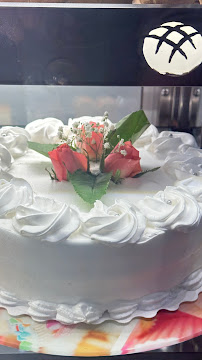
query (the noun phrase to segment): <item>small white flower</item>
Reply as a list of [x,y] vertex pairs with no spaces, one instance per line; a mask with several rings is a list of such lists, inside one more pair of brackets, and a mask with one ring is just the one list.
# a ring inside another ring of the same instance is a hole
[[77,129],[77,135],[80,135],[82,133],[82,129]]
[[104,117],[108,117],[108,115],[109,115],[107,111],[104,112]]
[[96,144],[95,138],[94,140],[93,138],[91,143],[93,144]]
[[127,151],[125,150],[121,150],[120,153],[125,156],[127,155]]
[[67,144],[70,145],[71,145],[71,139],[67,139]]
[[75,122],[77,121],[73,122],[73,124],[72,124],[74,128],[78,128],[78,127],[80,124],[80,122]]
[[109,123],[107,122],[106,121],[104,125],[106,126],[104,127],[109,127]]
[[102,129],[101,127],[99,130],[100,133],[103,133],[104,131],[103,127]]
[[124,143],[124,139],[121,139],[119,143],[119,144],[121,147]]
[[89,132],[89,131],[93,130],[92,129],[90,124],[87,124],[83,127],[85,127],[85,131]]
[[88,131],[90,132],[86,132],[86,138],[91,138],[92,136],[92,132]]
[[113,124],[110,125],[110,129],[111,131],[115,130],[115,125]]
[[109,149],[110,147],[109,141],[108,143],[107,141],[104,145],[105,150],[106,149]]
[[98,128],[94,128],[93,130],[96,134],[97,132],[98,134],[99,130]]

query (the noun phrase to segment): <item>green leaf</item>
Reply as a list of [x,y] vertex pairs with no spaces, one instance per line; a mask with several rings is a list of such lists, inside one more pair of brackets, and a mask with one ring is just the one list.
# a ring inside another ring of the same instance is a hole
[[153,172],[158,170],[159,169],[161,168],[159,167],[157,167],[152,169],[146,170],[135,175],[133,178],[138,178],[145,174],[149,172]]
[[[108,135],[107,134],[108,141],[112,147],[113,148],[117,145],[120,140],[120,139],[124,139],[124,142],[131,140],[133,144],[142,134],[148,127],[150,124],[143,110],[139,110],[141,111],[134,112],[128,115],[119,121],[116,126],[116,130],[110,131]],[[111,149],[107,150],[106,151],[106,157],[111,151]]]
[[112,174],[113,173],[100,173],[99,175],[95,175],[90,173],[84,172],[80,169],[78,170],[72,174],[68,172],[69,179],[71,182],[77,194],[85,201],[91,204],[92,204],[97,200],[101,199],[101,197],[105,194],[109,184]]
[[121,181],[120,177],[121,173],[121,172],[118,168],[115,174],[115,176],[113,176],[111,180],[116,184],[120,183]]
[[47,157],[49,157],[48,152],[51,151],[59,146],[59,144],[42,144],[35,142],[28,141],[28,147],[33,150]]

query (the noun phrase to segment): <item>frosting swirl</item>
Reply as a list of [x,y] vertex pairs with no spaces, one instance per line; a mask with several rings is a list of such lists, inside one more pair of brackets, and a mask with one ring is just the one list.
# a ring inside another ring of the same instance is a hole
[[30,134],[31,140],[31,141],[46,144],[56,144],[60,142],[60,140],[58,136],[58,131],[59,127],[64,127],[64,125],[62,121],[58,119],[54,118],[46,118],[44,119],[38,119],[26,125],[25,130]]
[[137,139],[133,145],[135,148],[139,148],[147,146],[151,144],[159,135],[158,129],[153,125],[151,124],[138,139]]
[[12,161],[12,157],[10,153],[6,147],[0,144],[0,169],[4,171],[10,170],[8,169],[10,168]]
[[29,139],[29,135],[27,131],[25,129],[18,127],[5,126],[0,129],[0,144],[4,145],[9,151],[11,155],[15,158],[22,156],[26,152],[28,147],[27,142]]
[[78,215],[76,211],[70,207],[65,204],[46,198],[36,196],[31,206],[20,206],[17,208],[16,215],[13,219],[13,225],[16,230],[23,236],[34,237],[38,237],[42,240],[46,241],[55,242],[67,239],[71,234],[73,232],[79,227],[80,223]]
[[166,229],[175,229],[183,231],[187,231],[189,227],[190,228],[197,226],[200,222],[201,216],[200,208],[195,198],[189,193],[184,191],[181,187],[177,187],[167,186],[164,191],[160,191],[152,197],[148,196],[142,200],[138,202],[138,207],[148,220],[148,226],[157,228]]
[[163,167],[165,171],[175,178],[179,180],[185,179],[189,176],[193,175],[202,176],[202,150],[194,148],[187,147],[186,145],[181,146],[181,150],[180,154],[178,154],[172,157],[168,157]]
[[3,216],[16,210],[17,207],[21,205],[27,206],[31,204],[32,203],[33,195],[32,189],[30,185],[23,179],[19,178],[15,178],[10,175],[1,172],[0,177],[0,217],[4,217]]
[[159,134],[159,135],[149,146],[147,150],[155,154],[158,158],[163,160],[167,157],[171,157],[175,154],[178,153],[183,145],[186,144],[192,147],[196,148],[197,146],[196,142],[193,136],[190,134],[179,132],[164,131]]
[[181,181],[179,181],[177,182],[177,186],[182,187],[184,191],[187,191],[191,193],[192,195],[197,201],[202,211],[202,177],[198,177],[194,176]]
[[104,205],[101,201],[96,201],[93,209],[87,214],[81,214],[81,221],[82,223],[81,230],[84,235],[90,237],[91,239],[96,241],[114,244],[133,243],[137,242],[140,238],[145,228],[145,219],[143,215],[134,207],[129,204],[124,202],[118,199],[113,206],[108,207]]

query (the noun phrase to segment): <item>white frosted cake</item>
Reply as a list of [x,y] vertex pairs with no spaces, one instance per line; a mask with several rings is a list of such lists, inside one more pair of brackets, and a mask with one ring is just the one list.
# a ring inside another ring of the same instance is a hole
[[[126,177],[116,183],[111,181],[105,194],[93,204],[86,203],[75,191],[72,182],[51,180],[45,169],[51,169],[52,164],[50,159],[27,147],[28,140],[45,144],[58,143],[58,126],[68,137],[71,130],[60,121],[55,119],[47,119],[34,121],[24,129],[16,127],[5,127],[0,130],[0,164],[1,168],[0,205],[0,306],[6,308],[11,315],[27,314],[37,321],[52,319],[69,324],[82,322],[97,323],[109,319],[125,323],[137,316],[152,317],[161,309],[176,310],[181,302],[195,300],[202,289],[202,151],[197,146],[193,137],[189,134],[165,131],[160,133],[152,124],[133,145],[139,151],[141,171],[158,168],[139,177]],[[127,151],[120,150],[123,160]],[[101,121],[99,117],[90,121]]]

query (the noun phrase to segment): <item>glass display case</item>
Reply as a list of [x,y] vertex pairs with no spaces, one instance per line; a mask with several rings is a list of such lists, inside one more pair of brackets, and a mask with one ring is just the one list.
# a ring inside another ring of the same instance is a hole
[[[139,1],[140,5],[130,4],[82,4],[2,3],[0,5],[0,126],[25,126],[33,120],[54,117],[60,119],[66,124],[69,118],[75,118],[86,114],[91,116],[102,115],[105,111],[109,112],[111,121],[115,123],[125,115],[137,109],[143,109],[150,121],[160,130],[185,131],[194,135],[198,146],[202,148],[202,65],[198,64],[183,74],[162,73],[148,65],[143,48],[144,40],[152,29],[157,29],[161,24],[173,21],[188,25],[202,34],[202,8],[199,4],[174,6],[143,4]],[[164,352],[169,351],[202,352],[200,337],[190,343],[160,350],[162,355],[151,353],[136,356],[128,355],[132,359],[164,359]],[[0,347],[0,353],[18,354],[23,360],[26,354]],[[33,359],[43,359],[43,355],[36,355]],[[191,41],[190,34],[186,34],[186,41]],[[199,359],[198,355],[193,355],[191,359]],[[172,44],[175,52],[180,50]]]

